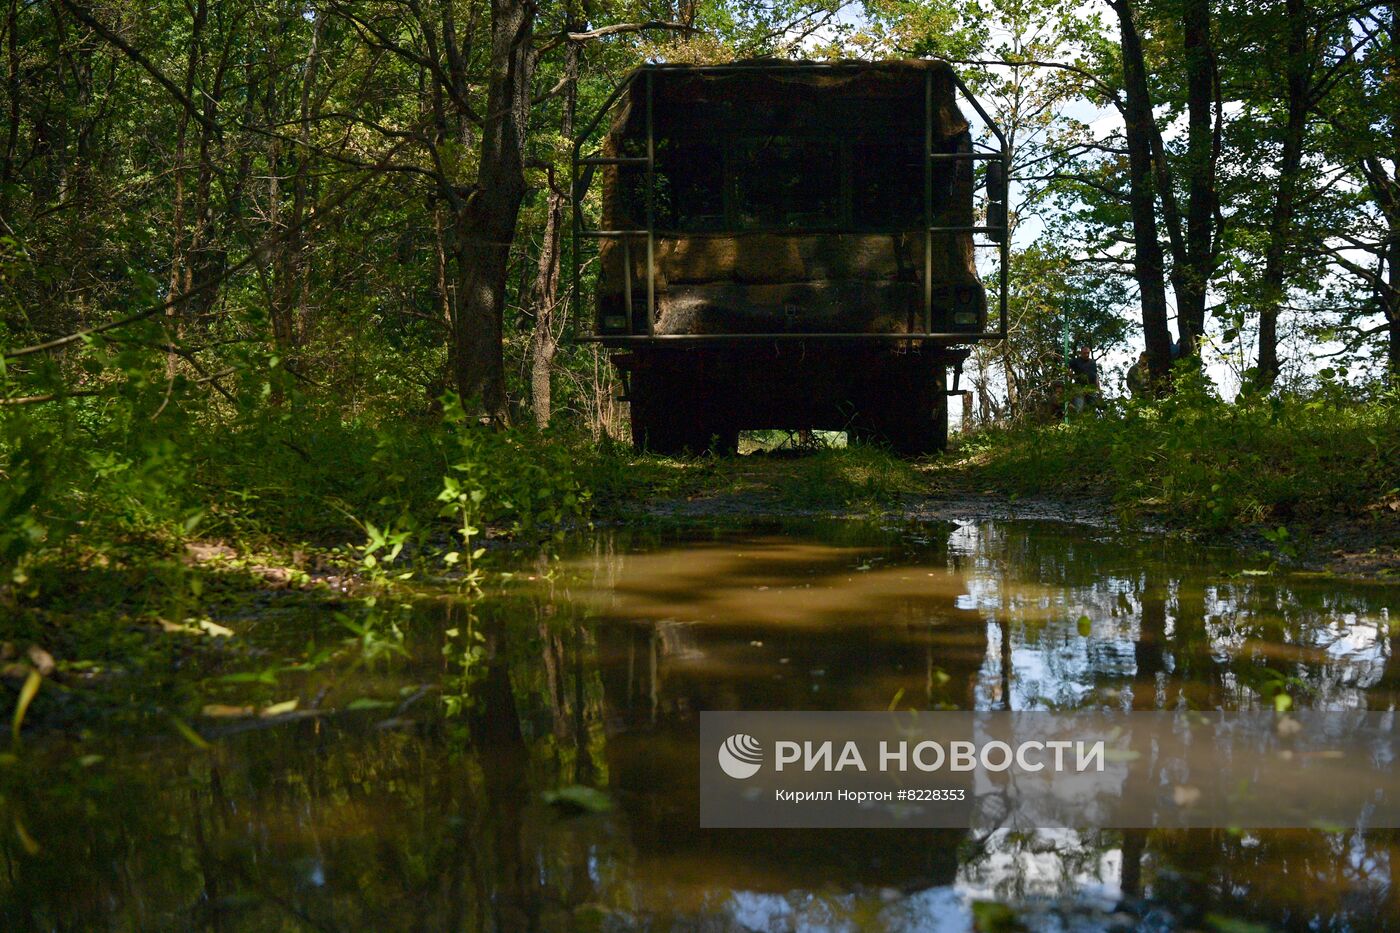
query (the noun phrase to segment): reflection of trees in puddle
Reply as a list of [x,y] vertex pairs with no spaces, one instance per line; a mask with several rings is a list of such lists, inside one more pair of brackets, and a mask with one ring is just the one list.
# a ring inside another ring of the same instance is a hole
[[[902,706],[1023,708],[1049,700],[1144,709],[1259,705],[1277,672],[1302,705],[1396,706],[1396,635],[1379,624],[1384,594],[1323,581],[1230,576],[1232,557],[1201,571],[1198,556],[1151,542],[1124,544],[1042,526],[990,524],[919,529],[925,543],[879,532],[826,543],[780,538],[715,538],[701,544],[629,554],[627,537],[596,537],[594,556],[477,607],[478,650],[458,717],[422,704],[382,729],[368,713],[227,738],[210,756],[162,746],[136,757],[114,744],[107,760],[85,767],[63,746],[4,774],[4,827],[19,818],[40,849],[29,855],[13,831],[2,843],[8,871],[0,883],[0,927],[45,927],[533,930],[650,922],[654,926],[827,923],[834,929],[905,925],[936,915],[965,926],[970,897],[1020,902],[1069,896],[1107,909],[1120,894],[1144,896],[1173,923],[1202,923],[1209,912],[1286,926],[1376,929],[1400,913],[1392,871],[1400,852],[1395,833],[1147,832],[1000,834],[977,840],[956,832],[697,832],[697,722],[701,709],[884,709],[897,694]],[[448,683],[455,669],[442,631],[467,624],[460,608],[428,610],[409,628],[402,684]],[[604,788],[611,809],[575,814],[545,803],[542,793],[572,784]]]

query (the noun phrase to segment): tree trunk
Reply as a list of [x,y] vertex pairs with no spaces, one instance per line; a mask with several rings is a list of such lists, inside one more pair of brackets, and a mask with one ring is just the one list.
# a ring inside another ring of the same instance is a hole
[[1305,0],[1286,0],[1285,5],[1288,20],[1287,61],[1285,65],[1287,103],[1287,120],[1277,172],[1275,199],[1270,216],[1264,268],[1260,289],[1261,296],[1257,362],[1254,383],[1255,389],[1266,389],[1273,385],[1280,368],[1277,352],[1277,323],[1286,288],[1286,261],[1296,200],[1297,185],[1302,159],[1310,83]]
[[[172,206],[172,239],[169,282],[169,296],[172,301],[190,288],[189,267],[190,245],[186,238],[186,203],[185,166],[189,124],[191,115],[187,107],[182,107],[178,118],[174,154],[174,190]],[[193,100],[193,91],[199,63],[207,12],[206,0],[199,0],[195,9],[187,54],[183,90],[185,102]],[[168,340],[175,344],[182,329],[180,318],[186,309],[182,303],[173,303],[166,312]],[[167,370],[173,377],[180,359],[172,352],[167,355]]]
[[1159,241],[1153,184],[1152,136],[1155,128],[1146,77],[1141,41],[1134,22],[1130,0],[1111,0],[1120,24],[1125,93],[1124,120],[1129,159],[1131,215],[1135,248],[1135,277],[1139,287],[1145,340],[1150,370],[1157,385],[1163,385],[1170,373],[1171,347],[1165,291],[1162,248]]
[[[1392,207],[1387,216],[1387,246],[1383,253],[1385,270],[1375,280],[1375,291],[1383,312],[1386,337],[1386,377],[1392,388],[1400,388],[1400,213]],[[1400,191],[1400,161],[1394,171],[1394,187]]]
[[1215,57],[1210,34],[1210,17],[1208,0],[1182,0],[1183,41],[1187,79],[1187,107],[1188,123],[1186,165],[1187,214],[1184,228],[1164,139],[1155,121],[1149,124],[1156,187],[1172,257],[1170,277],[1177,304],[1179,333],[1184,346],[1193,350],[1204,329],[1206,295],[1215,264],[1215,177],[1221,127]]
[[6,76],[7,122],[3,155],[0,159],[0,217],[8,217],[10,213],[9,202],[11,184],[15,180],[21,112],[20,91],[20,62],[18,46],[19,10],[18,0],[11,0],[8,6],[6,29]]
[[557,351],[557,341],[553,331],[555,324],[555,312],[559,299],[560,229],[563,223],[565,206],[564,199],[554,189],[554,171],[549,171],[551,190],[548,197],[546,221],[534,290],[535,303],[534,324],[530,341],[530,356],[531,402],[536,426],[542,429],[548,426],[552,412],[552,383],[553,361]]
[[[530,343],[532,407],[536,424],[540,428],[548,427],[552,414],[552,385],[553,363],[557,350],[557,341],[554,331],[559,300],[560,265],[562,252],[562,233],[570,194],[558,189],[552,168],[549,173],[549,186],[546,221],[534,289],[535,306],[534,313],[535,321]],[[563,107],[560,128],[562,138],[572,140],[579,69],[580,45],[570,42],[565,49]],[[581,31],[584,24],[572,20],[567,27],[569,31]]]
[[502,334],[509,254],[525,189],[523,149],[528,117],[534,57],[530,44],[536,7],[522,0],[492,0],[490,71],[486,111],[481,135],[477,184],[462,203],[455,219],[455,257],[459,310],[453,322],[455,381],[464,404],[475,404],[484,418],[494,424],[509,423],[505,388]]
[[1217,213],[1216,168],[1219,150],[1220,126],[1217,65],[1211,34],[1209,0],[1185,0],[1183,7],[1183,26],[1186,61],[1188,101],[1187,202],[1183,264],[1177,288],[1178,329],[1186,348],[1194,349],[1205,328],[1205,306],[1208,287],[1215,268],[1216,248],[1215,220]]
[[229,32],[218,57],[209,70],[206,50],[200,51],[200,64],[209,72],[202,83],[200,98],[202,117],[199,122],[197,170],[191,214],[192,219],[187,256],[187,270],[188,288],[197,292],[184,309],[186,320],[203,319],[215,305],[219,292],[213,285],[224,270],[226,253],[212,232],[217,228],[213,212],[213,182],[217,173],[214,161],[222,136],[218,120],[227,69],[233,53],[233,33]]
[[302,228],[305,223],[309,192],[309,178],[312,161],[311,150],[312,93],[319,60],[319,46],[323,19],[318,14],[313,21],[310,43],[303,69],[298,108],[298,143],[293,148],[293,165],[290,213],[286,226],[288,235],[278,243],[273,261],[274,285],[272,315],[274,336],[281,350],[290,350],[304,341],[307,328],[306,309],[307,272],[305,255],[307,246]]
[[[1393,198],[1387,216],[1389,259],[1387,286],[1384,290],[1384,307],[1387,336],[1387,371],[1389,383],[1393,388],[1400,389],[1400,212]],[[1400,0],[1391,0],[1389,28],[1390,76],[1392,147],[1392,191],[1400,191],[1400,86],[1400,20]]]

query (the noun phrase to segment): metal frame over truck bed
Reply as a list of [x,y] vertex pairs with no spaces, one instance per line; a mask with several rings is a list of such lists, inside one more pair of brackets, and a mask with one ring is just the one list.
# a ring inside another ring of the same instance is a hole
[[[777,74],[853,73],[881,66],[877,63],[853,62],[814,63],[765,61],[703,66],[649,63],[634,70],[616,87],[573,142],[572,177],[572,306],[577,320],[582,308],[583,241],[617,239],[623,252],[625,325],[577,339],[642,354],[668,348],[763,346],[774,347],[806,342],[822,345],[904,346],[947,365],[959,365],[967,353],[953,348],[974,343],[1006,339],[1008,324],[1008,281],[1010,246],[1006,230],[1010,155],[1007,139],[959,77],[949,69],[954,86],[996,138],[998,148],[973,143],[967,151],[935,152],[935,76],[932,68],[924,73],[923,220],[922,329],[897,332],[829,332],[657,333],[656,135],[653,115],[656,76],[678,72],[709,77],[748,73]],[[934,236],[970,235],[973,248],[996,248],[999,252],[996,329],[934,331]],[[597,229],[587,226],[582,201],[597,167],[642,169],[645,225],[629,229]],[[935,223],[935,163],[958,160],[984,161],[988,164],[987,181],[987,224],[941,225]],[[639,82],[643,85],[645,155],[602,154],[595,148],[584,154],[606,117],[631,93]],[[633,244],[645,246],[645,314],[636,314],[638,299],[631,275]],[[626,367],[634,355],[616,361]]]

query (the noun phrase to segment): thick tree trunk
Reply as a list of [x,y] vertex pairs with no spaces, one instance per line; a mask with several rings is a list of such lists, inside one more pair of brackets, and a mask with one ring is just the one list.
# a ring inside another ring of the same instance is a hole
[[1171,367],[1171,346],[1165,290],[1162,247],[1159,241],[1153,184],[1152,137],[1155,129],[1140,37],[1135,26],[1130,0],[1111,0],[1119,19],[1125,88],[1124,120],[1129,160],[1131,213],[1135,251],[1135,276],[1139,287],[1145,340],[1150,370],[1159,386],[1166,383]]
[[1218,159],[1220,130],[1217,65],[1211,33],[1209,0],[1183,0],[1183,28],[1186,57],[1188,104],[1187,203],[1183,265],[1177,286],[1178,326],[1181,338],[1187,347],[1194,349],[1205,328],[1205,307],[1208,288],[1216,262],[1216,237],[1215,220],[1217,213],[1216,168]]
[[492,0],[491,50],[487,105],[479,150],[478,182],[457,211],[455,229],[458,312],[453,320],[454,378],[464,404],[475,404],[484,418],[497,425],[509,422],[505,388],[502,334],[509,254],[525,189],[523,147],[528,118],[534,57],[530,44],[536,7],[521,0]]
[[1280,367],[1277,349],[1277,321],[1286,290],[1286,261],[1294,216],[1298,179],[1301,167],[1310,87],[1305,0],[1285,0],[1288,23],[1287,61],[1285,65],[1287,117],[1278,168],[1274,203],[1270,215],[1264,269],[1260,286],[1261,295],[1257,361],[1254,384],[1257,389],[1268,389],[1276,380]]
[[[560,267],[562,252],[562,236],[569,195],[558,188],[551,170],[545,227],[534,288],[535,320],[530,343],[532,407],[536,424],[541,428],[548,427],[552,414],[552,386],[553,362],[557,351],[556,324],[556,310],[559,304]],[[560,128],[562,137],[567,140],[572,138],[576,101],[580,46],[570,42],[565,50],[563,104]],[[568,27],[570,31],[581,31],[584,24],[572,21]]]
[[1177,304],[1179,333],[1184,347],[1194,349],[1204,330],[1206,296],[1216,261],[1215,183],[1221,128],[1215,56],[1210,31],[1209,0],[1182,0],[1183,41],[1187,79],[1187,149],[1184,168],[1187,201],[1185,224],[1176,197],[1173,174],[1160,128],[1150,123],[1150,134],[1157,195],[1160,201],[1172,259],[1170,277]]
[[18,45],[19,11],[19,0],[11,0],[8,6],[6,29],[6,76],[7,122],[3,154],[0,158],[0,218],[9,216],[10,187],[15,178],[21,113],[20,88],[20,61]]

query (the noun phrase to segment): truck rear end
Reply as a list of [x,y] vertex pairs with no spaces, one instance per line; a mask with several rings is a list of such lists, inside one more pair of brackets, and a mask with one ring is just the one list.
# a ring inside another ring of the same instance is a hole
[[[717,66],[645,66],[629,76],[577,143],[575,166],[575,296],[586,241],[599,243],[594,340],[620,350],[613,358],[625,375],[636,445],[663,452],[733,448],[740,430],[769,428],[845,430],[852,438],[882,441],[907,454],[940,450],[946,442],[946,373],[967,355],[966,345],[987,337],[987,301],[973,252],[981,245],[1000,249],[1005,270],[1005,150],[976,148],[956,97],[965,90],[945,63],[912,61],[871,63],[756,62]],[[581,193],[601,173],[601,224],[585,225]],[[990,197],[984,223],[975,223],[974,194],[980,174]],[[591,134],[610,111],[613,118],[597,152],[583,154]]]

